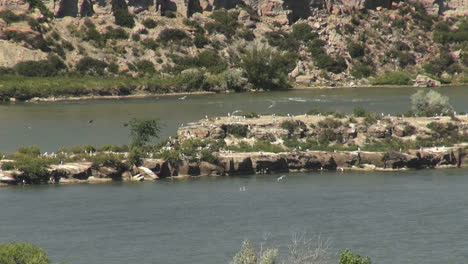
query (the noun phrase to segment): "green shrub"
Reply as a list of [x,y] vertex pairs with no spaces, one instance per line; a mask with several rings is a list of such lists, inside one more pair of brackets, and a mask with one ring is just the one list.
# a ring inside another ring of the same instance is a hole
[[365,117],[370,115],[373,114],[364,108],[362,107],[357,107],[353,109],[353,116],[358,117]]
[[423,70],[424,68],[425,72],[436,76],[439,76],[445,71],[455,62],[453,58],[450,53],[447,50],[441,49],[440,53],[438,58],[431,61],[427,64],[423,65]]
[[33,77],[49,77],[58,75],[62,71],[66,69],[66,66],[62,60],[56,56],[51,55],[53,56],[49,56],[48,60],[34,61],[26,61],[20,62],[13,67],[14,71],[19,75]]
[[359,58],[364,56],[365,54],[365,46],[362,44],[357,43],[353,42],[349,42],[347,46],[348,50],[349,53],[352,58]]
[[408,73],[404,72],[386,72],[372,80],[371,83],[373,85],[409,85],[412,83],[412,79],[410,75]]
[[208,38],[203,34],[196,34],[194,40],[194,45],[198,48],[202,48],[209,44],[210,42]]
[[298,130],[302,129],[306,129],[306,125],[302,121],[298,120],[284,120],[280,125],[281,128],[286,130],[290,133],[293,133]]
[[428,128],[435,132],[434,137],[437,139],[445,139],[451,137],[456,136],[458,128],[457,126],[452,123],[451,123],[432,122],[427,125],[427,129]]
[[47,253],[42,249],[36,246],[26,243],[12,242],[14,243],[0,243],[0,263],[5,264],[50,264],[51,262],[48,258]]
[[273,32],[269,32],[265,33],[265,36],[270,46],[278,47],[279,49],[287,51],[294,51],[292,52],[298,51],[300,46],[300,42],[289,34],[283,31],[271,31]]
[[146,19],[141,23],[145,26],[145,27],[149,29],[153,29],[153,28],[157,27],[157,22],[155,20],[148,18]]
[[141,147],[145,145],[150,142],[152,138],[158,138],[161,127],[159,120],[155,119],[137,119],[135,118],[129,121],[130,130],[131,145],[135,147]]
[[150,38],[146,38],[141,41],[141,43],[146,49],[157,50],[159,46],[159,43],[155,40]]
[[127,7],[123,7],[119,6],[120,7],[114,7],[114,4],[112,9],[115,20],[115,24],[120,26],[129,28],[133,28],[135,25],[134,17],[130,14]]
[[16,14],[12,11],[7,9],[7,10],[0,11],[0,19],[2,19],[7,23],[9,24],[22,21],[25,20],[25,16],[23,15],[18,15]]
[[208,149],[204,149],[199,153],[201,154],[200,158],[203,162],[204,161],[211,163],[216,163],[218,161],[217,157],[213,155],[212,151]]
[[243,39],[247,41],[253,41],[255,38],[255,34],[250,30],[241,30],[236,33],[236,35],[238,38]]
[[17,159],[12,163],[15,168],[22,172],[22,174],[14,176],[18,182],[24,181],[29,184],[36,184],[45,183],[49,181],[48,164],[44,159],[37,157],[28,156],[24,156]]
[[311,41],[308,47],[308,50],[310,54],[314,57],[316,57],[320,55],[326,54],[326,52],[324,48],[323,47],[325,46],[326,42],[322,40],[318,39],[313,39],[315,40]]
[[209,33],[219,33],[225,35],[229,40],[234,35],[237,29],[240,25],[237,20],[238,12],[230,12],[225,9],[220,9],[213,12],[210,16],[215,22],[210,22],[205,24],[205,27]]
[[179,151],[175,150],[169,151],[170,150],[166,150],[161,152],[156,156],[159,158],[171,162],[169,163],[174,163],[179,160],[180,160],[180,155]]
[[433,32],[433,38],[435,42],[443,44],[452,43],[461,43],[468,40],[468,20],[464,18],[459,24],[457,28],[452,29],[448,23],[444,21],[445,22],[441,22],[437,23]]
[[238,138],[243,138],[247,136],[248,129],[247,126],[236,124],[231,124],[226,126],[226,133],[229,134],[230,134]]
[[323,120],[320,120],[317,124],[320,128],[325,129],[334,129],[338,128],[344,124],[339,120],[337,120],[333,118],[327,118]]
[[371,261],[369,257],[362,258],[359,254],[354,254],[351,250],[347,249],[344,249],[340,254],[340,258],[338,264],[371,264]]
[[305,42],[309,41],[318,37],[318,34],[312,31],[312,29],[308,24],[304,23],[300,23],[292,26],[292,37],[296,39],[297,40]]
[[74,51],[75,49],[75,48],[71,42],[64,40],[62,40],[62,46],[69,51]]
[[223,80],[222,85],[221,85],[224,90],[230,90],[238,92],[241,91],[245,90],[247,85],[248,85],[248,80],[244,76],[243,72],[241,70],[233,68],[229,68],[222,74]]
[[138,72],[142,74],[154,74],[156,71],[154,65],[151,61],[147,60],[141,60],[134,63],[134,64]]
[[128,33],[123,29],[121,28],[114,28],[111,26],[107,26],[106,29],[105,38],[108,39],[128,39],[129,37]]
[[426,91],[420,90],[411,96],[412,108],[419,116],[447,115],[452,113],[453,109],[449,102],[449,98],[433,90]]
[[240,55],[240,62],[239,66],[243,69],[249,82],[257,89],[280,89],[289,87],[288,78],[287,74],[295,67],[297,59],[296,54],[277,52],[267,48],[260,48],[256,46],[244,52],[246,53]]
[[177,16],[176,12],[169,10],[167,10],[163,12],[162,16],[166,17],[167,18],[176,18]]
[[31,156],[35,157],[40,155],[41,153],[40,149],[38,145],[33,145],[31,146],[22,146],[16,151],[19,153],[24,155]]
[[371,65],[367,65],[360,63],[358,64],[356,64],[352,69],[351,67],[350,73],[352,76],[358,79],[366,78],[367,77],[371,76],[375,72],[373,67]]
[[241,116],[245,116],[243,117],[250,119],[257,118],[261,117],[257,114],[258,113],[252,112],[249,113],[245,113]]
[[131,37],[133,41],[137,42],[141,40],[140,34],[137,33],[133,33]]
[[97,169],[103,166],[117,169],[120,173],[129,169],[127,165],[123,162],[124,156],[123,154],[103,153],[98,153],[94,155],[93,155],[88,158],[92,163],[92,168]]
[[159,41],[165,44],[172,43],[180,43],[184,41],[185,40],[189,40],[190,38],[186,32],[179,29],[167,28],[163,30],[162,30],[159,35],[158,40]]
[[81,59],[80,59],[76,65],[75,67],[77,71],[83,74],[100,75],[104,75],[104,71],[105,69],[108,65],[107,63],[100,60],[89,57],[85,57]]

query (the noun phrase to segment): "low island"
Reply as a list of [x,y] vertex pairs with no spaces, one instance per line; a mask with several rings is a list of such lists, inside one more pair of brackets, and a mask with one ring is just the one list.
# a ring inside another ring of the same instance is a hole
[[198,176],[227,176],[305,171],[394,170],[467,167],[468,163],[465,158],[468,148],[468,115],[453,113],[449,116],[418,117],[401,115],[395,116],[374,113],[358,108],[350,116],[339,112],[324,112],[313,110],[303,115],[259,115],[254,113],[208,118],[179,127],[177,135],[157,145],[146,144],[159,130],[157,120],[133,120],[130,124],[133,138],[130,146],[105,146],[98,149],[91,146],[80,146],[60,150],[56,153],[41,153],[37,147],[24,147],[1,160],[0,181],[5,185],[11,184],[62,183],[153,180],[159,179]]

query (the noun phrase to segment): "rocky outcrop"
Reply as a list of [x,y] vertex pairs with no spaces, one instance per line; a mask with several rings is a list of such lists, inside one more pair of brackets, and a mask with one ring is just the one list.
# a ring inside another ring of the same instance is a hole
[[23,47],[10,42],[5,40],[0,40],[0,67],[12,67],[18,63],[24,61],[32,61],[43,60],[47,58],[47,54],[39,50],[34,50]]
[[427,76],[421,75],[417,75],[415,82],[413,86],[418,87],[432,87],[441,86],[441,82],[437,80],[435,80]]

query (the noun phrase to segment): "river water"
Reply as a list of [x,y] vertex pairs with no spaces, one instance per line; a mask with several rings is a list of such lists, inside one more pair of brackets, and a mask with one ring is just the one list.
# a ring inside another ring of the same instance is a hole
[[[346,248],[371,256],[373,263],[387,264],[400,263],[465,263],[468,259],[468,169],[447,169],[398,172],[348,172],[300,173],[288,175],[285,181],[277,182],[278,175],[209,178],[204,177],[182,181],[163,180],[159,182],[10,187],[0,188],[0,241],[28,241],[46,249],[55,263],[65,261],[69,264],[186,263],[227,264],[245,238],[258,243],[267,238],[266,245],[279,247],[283,253],[293,233],[307,232],[312,239],[317,235],[332,242],[331,253]],[[225,115],[239,109],[245,112],[301,114],[315,107],[350,112],[355,106],[363,106],[370,110],[387,113],[404,112],[410,107],[410,96],[416,89],[374,89],[348,89],[194,96],[181,100],[176,97],[162,97],[158,99],[98,101],[0,105],[0,152],[12,152],[22,145],[39,144],[44,151],[53,151],[60,147],[78,144],[120,144],[128,141],[128,130],[122,124],[132,118],[160,118],[164,125],[162,137],[171,136],[181,124],[209,116]],[[456,111],[468,111],[468,87],[441,88],[442,93],[449,96]]]
[[[146,99],[107,100],[95,101],[44,103],[33,104],[29,103],[5,104],[0,105],[0,152],[12,152],[22,145],[40,144],[42,151],[55,151],[62,146],[66,147],[79,144],[91,144],[95,145],[128,143],[128,128],[122,125],[133,118],[159,118],[164,126],[161,133],[161,139],[174,134],[180,125],[209,116],[226,116],[228,112],[239,110],[264,114],[280,113],[301,114],[315,108],[348,112],[357,106],[362,106],[370,110],[386,113],[406,112],[410,107],[410,96],[418,89],[398,88],[364,88],[358,89],[311,90],[300,90],[280,92],[201,95],[197,96],[189,96],[184,100],[180,100],[176,97],[165,97]],[[450,101],[457,111],[463,111],[468,112],[468,87],[447,87],[439,89],[442,93],[450,97]]]
[[[282,251],[293,234],[307,232],[313,240],[316,234],[331,241],[331,253],[347,248],[370,256],[374,263],[384,264],[405,263],[439,264],[444,263],[465,263],[468,259],[468,194],[468,169],[446,169],[403,172],[323,172],[289,174],[283,182],[277,182],[278,175],[209,178],[205,177],[182,181],[163,180],[159,182],[56,186],[8,187],[0,189],[1,212],[0,217],[0,241],[25,240],[46,248],[55,264],[65,260],[68,264],[187,263],[221,264],[229,262],[245,238],[259,243],[266,237],[268,246],[279,246]],[[335,255],[331,263],[337,263]],[[246,191],[239,191],[244,185]]]

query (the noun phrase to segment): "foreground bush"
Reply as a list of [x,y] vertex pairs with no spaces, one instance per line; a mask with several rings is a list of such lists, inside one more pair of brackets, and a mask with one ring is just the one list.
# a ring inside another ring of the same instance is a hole
[[47,253],[42,249],[36,246],[26,243],[0,243],[0,263],[5,264],[50,264]]
[[448,115],[452,113],[453,109],[449,102],[449,98],[433,90],[427,91],[423,90],[419,90],[419,91],[411,96],[412,110],[416,112],[420,116]]

